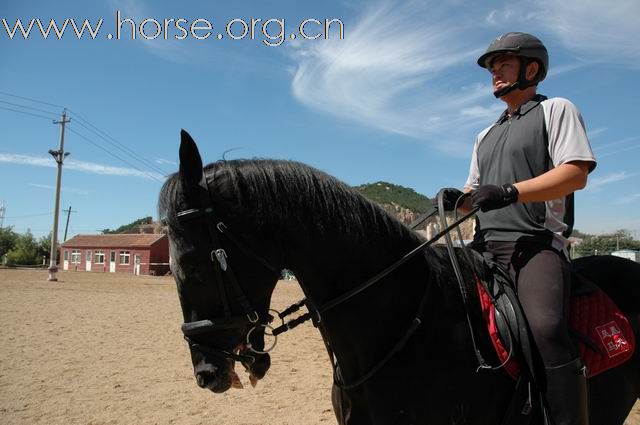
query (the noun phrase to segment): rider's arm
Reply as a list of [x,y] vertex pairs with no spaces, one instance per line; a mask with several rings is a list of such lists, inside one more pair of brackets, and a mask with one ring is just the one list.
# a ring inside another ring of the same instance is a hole
[[[469,213],[472,209],[471,197],[467,196],[461,203],[459,208],[458,209],[459,213],[465,214]],[[463,189],[463,193],[468,193],[472,191],[472,189],[465,186]]]
[[530,202],[542,202],[561,198],[577,190],[584,188],[587,182],[587,176],[592,162],[588,161],[572,161],[558,166],[534,178],[515,183],[514,185],[519,192],[518,201],[523,203]]

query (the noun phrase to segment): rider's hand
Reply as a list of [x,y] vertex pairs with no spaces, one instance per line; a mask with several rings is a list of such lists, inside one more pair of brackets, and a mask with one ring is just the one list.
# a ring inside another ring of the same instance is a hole
[[[459,198],[463,196],[463,192],[457,189],[451,188],[443,189],[443,205],[445,211],[453,211]],[[462,205],[458,204],[458,208]]]
[[472,203],[474,208],[479,208],[484,212],[502,208],[514,203],[517,202],[519,191],[511,184],[506,184],[501,186],[491,185],[483,185],[471,193]]

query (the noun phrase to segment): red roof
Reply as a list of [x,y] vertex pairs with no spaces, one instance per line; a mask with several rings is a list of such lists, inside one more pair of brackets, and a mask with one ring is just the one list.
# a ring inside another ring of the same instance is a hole
[[108,234],[104,235],[77,235],[70,239],[64,242],[61,246],[67,248],[71,247],[76,248],[112,248],[135,247],[149,247],[158,241],[168,236],[164,234]]

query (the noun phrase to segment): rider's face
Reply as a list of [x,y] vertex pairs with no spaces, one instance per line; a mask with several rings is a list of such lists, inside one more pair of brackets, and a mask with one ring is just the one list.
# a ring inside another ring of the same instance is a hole
[[518,79],[520,67],[520,62],[517,57],[508,55],[502,55],[493,60],[489,68],[492,78],[493,91],[498,90],[508,85],[517,81]]

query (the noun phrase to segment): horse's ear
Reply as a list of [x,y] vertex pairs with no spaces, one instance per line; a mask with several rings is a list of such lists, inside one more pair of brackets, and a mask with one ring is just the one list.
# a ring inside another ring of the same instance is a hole
[[189,186],[194,186],[198,184],[202,176],[203,170],[202,160],[195,142],[189,134],[183,129],[181,131],[181,142],[179,152],[180,163],[179,170],[180,175]]

